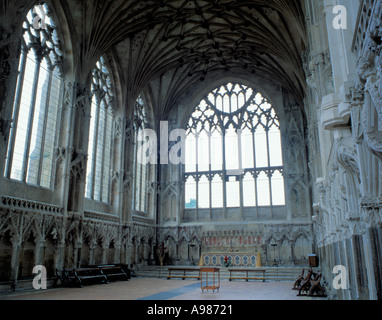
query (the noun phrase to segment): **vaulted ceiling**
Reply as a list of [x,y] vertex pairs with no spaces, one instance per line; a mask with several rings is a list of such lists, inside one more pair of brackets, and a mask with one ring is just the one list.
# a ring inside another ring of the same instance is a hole
[[[105,52],[111,52],[119,62],[125,86],[130,86],[129,90],[140,90],[165,73],[172,73],[178,84],[183,83],[182,88],[189,87],[197,81],[204,81],[215,72],[238,70],[243,73],[254,74],[270,79],[294,95],[297,100],[301,102],[304,96],[305,78],[301,56],[306,45],[305,15],[302,0],[146,0],[68,0],[60,2],[66,15],[71,15],[70,27],[76,41],[80,43],[77,55],[84,74],[88,72],[88,68]],[[10,6],[12,1],[5,0]]]

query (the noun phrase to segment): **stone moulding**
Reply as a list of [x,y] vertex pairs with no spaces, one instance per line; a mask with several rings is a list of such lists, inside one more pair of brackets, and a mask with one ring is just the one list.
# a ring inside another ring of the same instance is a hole
[[1,199],[1,207],[11,209],[17,211],[28,211],[45,213],[58,214],[63,214],[63,208],[59,206],[28,200],[10,197],[2,196]]

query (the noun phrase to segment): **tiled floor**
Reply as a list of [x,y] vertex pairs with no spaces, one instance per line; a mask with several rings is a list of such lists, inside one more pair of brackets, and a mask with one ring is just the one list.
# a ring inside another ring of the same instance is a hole
[[200,282],[194,281],[150,279],[133,279],[127,282],[119,282],[100,285],[93,285],[82,288],[65,288],[51,289],[44,291],[36,291],[20,292],[4,295],[0,295],[0,300],[137,300],[156,301],[173,300],[194,301],[229,300],[233,301],[264,300],[319,300],[323,298],[296,297],[297,292],[292,290],[293,283],[287,282],[230,282],[226,281],[222,282],[220,291],[202,293]]

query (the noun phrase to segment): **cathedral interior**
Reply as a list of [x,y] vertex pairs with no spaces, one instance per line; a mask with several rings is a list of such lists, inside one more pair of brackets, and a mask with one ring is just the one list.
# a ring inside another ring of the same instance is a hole
[[[36,265],[44,265],[50,278],[59,269],[101,264],[127,264],[133,271],[159,265],[198,266],[203,256],[218,252],[255,254],[262,266],[307,267],[310,255],[317,256],[330,298],[341,300],[380,300],[382,296],[382,20],[382,0],[100,0],[0,0],[0,283],[30,277]],[[346,269],[347,288],[335,289],[332,285],[337,265]]]

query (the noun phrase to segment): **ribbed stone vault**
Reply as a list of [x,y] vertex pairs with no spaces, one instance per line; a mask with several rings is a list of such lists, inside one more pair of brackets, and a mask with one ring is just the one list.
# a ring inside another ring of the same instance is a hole
[[[98,58],[107,52],[112,53],[120,67],[123,89],[136,95],[153,81],[165,73],[172,72],[178,83],[183,83],[172,94],[173,98],[187,87],[191,87],[196,81],[205,81],[214,72],[223,70],[227,72],[234,70],[243,74],[253,74],[270,79],[292,94],[299,103],[303,102],[305,83],[305,78],[301,56],[306,44],[305,18],[302,0],[249,0],[245,1],[217,0],[102,0],[92,1],[88,0],[60,2],[52,0],[57,3],[56,14],[62,17],[59,22],[62,26],[65,18],[73,42],[77,47],[73,52],[76,60],[80,62],[81,70],[74,70],[85,80]],[[25,0],[12,1],[6,0],[1,9],[2,16],[7,16],[7,12],[18,12],[21,18],[34,2]],[[16,25],[19,21],[13,20],[9,25]]]

